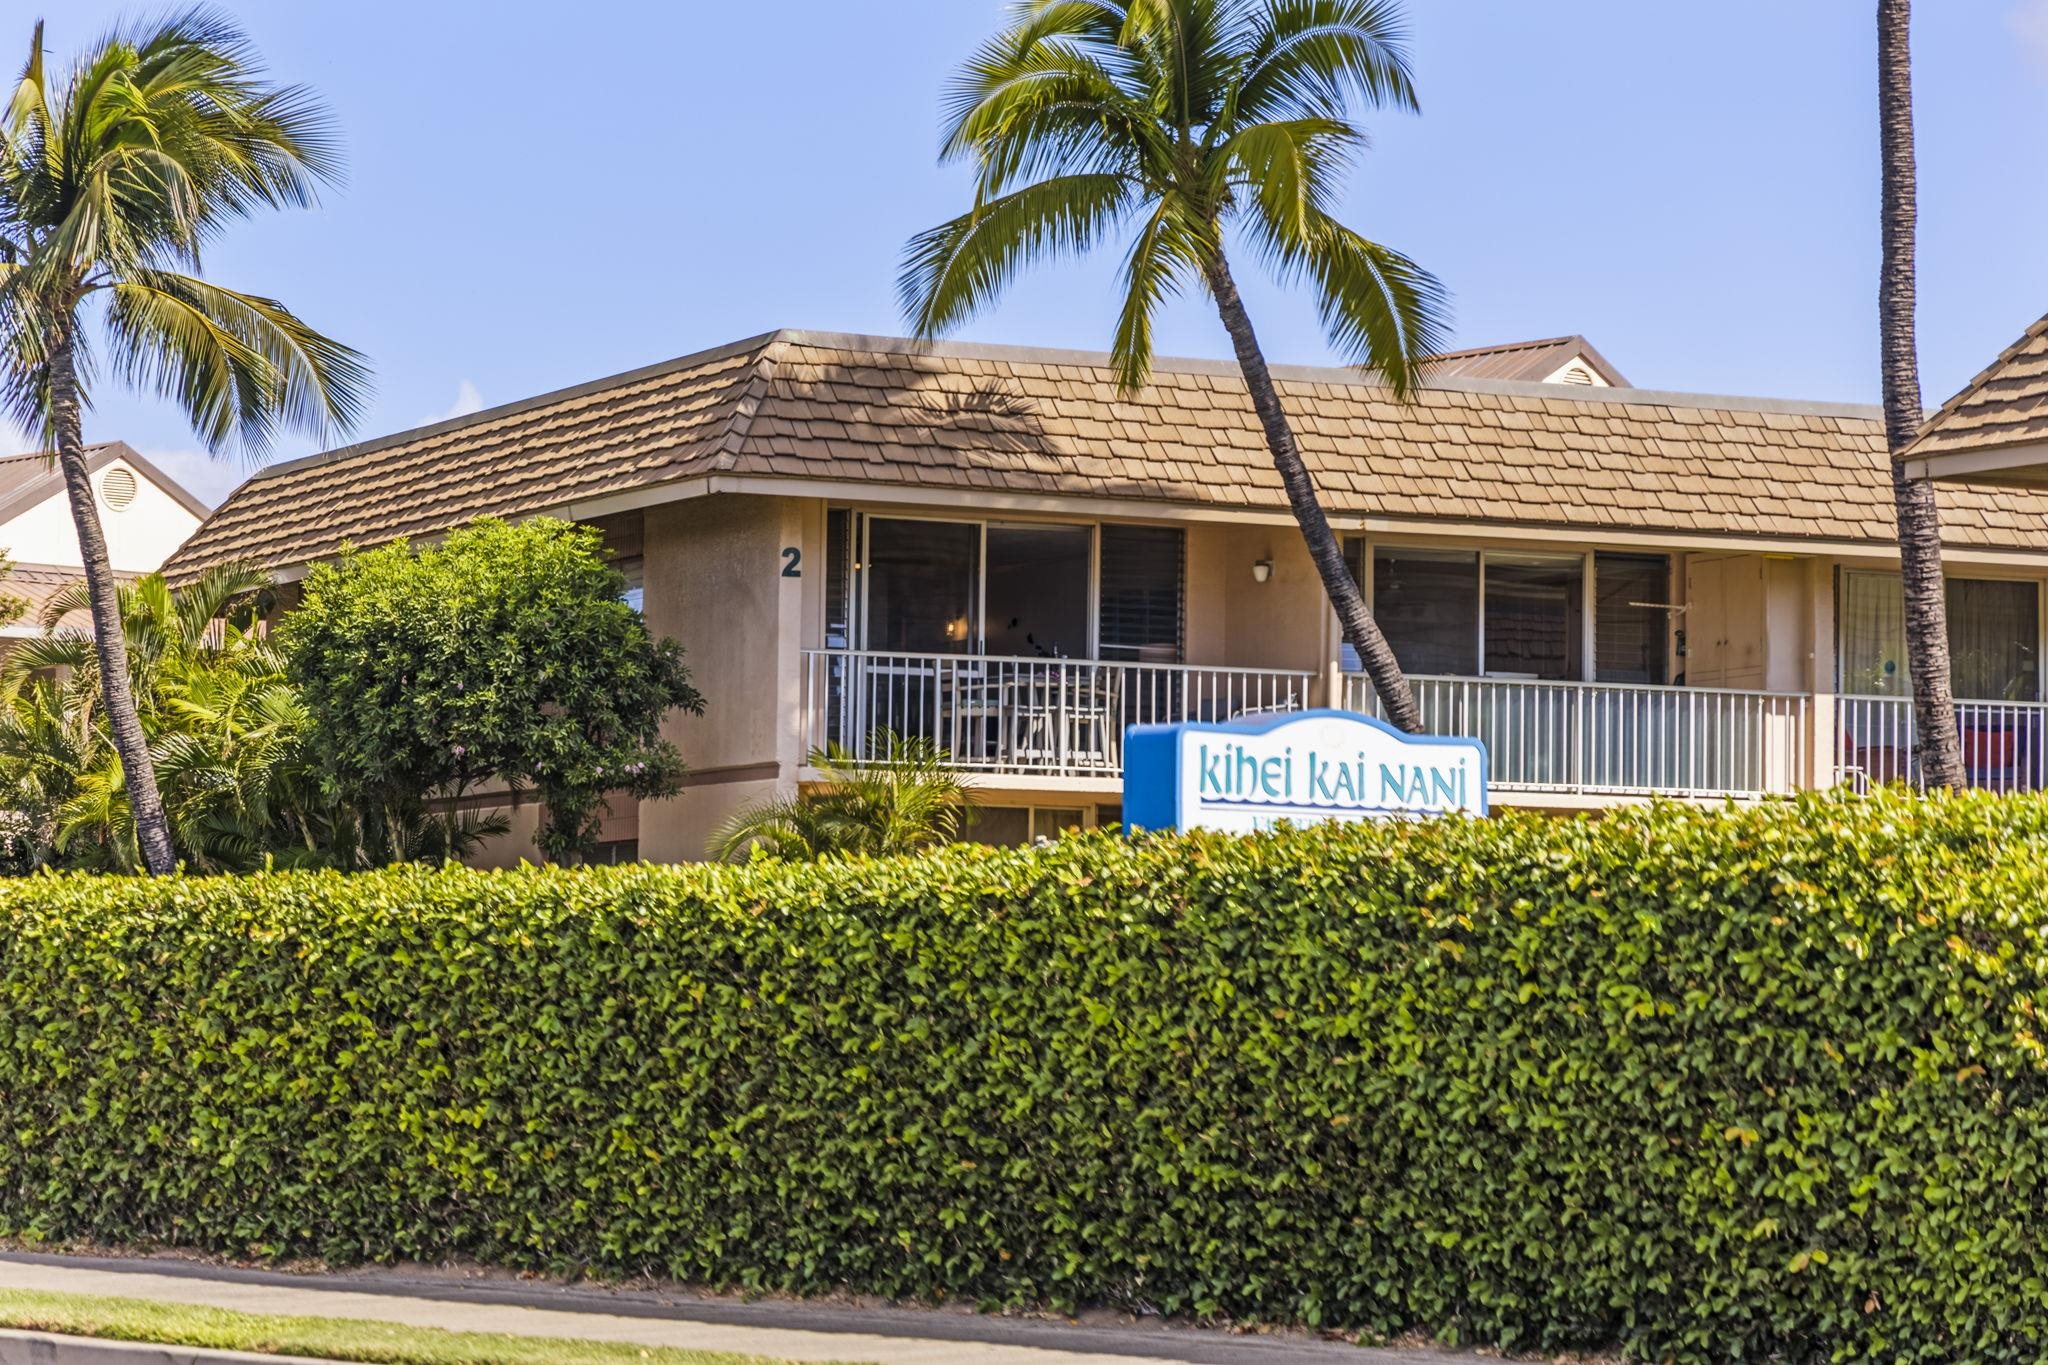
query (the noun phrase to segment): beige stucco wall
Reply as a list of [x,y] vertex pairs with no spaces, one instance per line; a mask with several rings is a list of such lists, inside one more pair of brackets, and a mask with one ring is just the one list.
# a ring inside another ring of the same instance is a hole
[[540,861],[534,843],[539,824],[539,806],[529,800],[518,807],[508,807],[482,812],[486,815],[504,814],[512,827],[507,834],[487,841],[476,855],[468,860],[470,866],[487,869],[502,869]]
[[[642,803],[639,815],[640,853],[651,862],[699,859],[714,831],[741,806],[788,786],[797,767],[799,737],[791,721],[798,713],[805,589],[823,566],[822,544],[811,547],[815,505],[799,499],[723,496],[649,508],[645,520],[645,613],[651,631],[683,643],[695,684],[707,702],[704,716],[672,716],[664,730],[691,769],[687,790],[676,799]],[[784,577],[782,549],[789,545],[805,550],[798,578]]]
[[[1289,525],[1222,528],[1221,583],[1225,614],[1223,664],[1249,668],[1295,669],[1322,672],[1337,653],[1336,623],[1310,555],[1297,529]],[[1263,559],[1274,565],[1269,581],[1261,584],[1254,579],[1253,565]]]

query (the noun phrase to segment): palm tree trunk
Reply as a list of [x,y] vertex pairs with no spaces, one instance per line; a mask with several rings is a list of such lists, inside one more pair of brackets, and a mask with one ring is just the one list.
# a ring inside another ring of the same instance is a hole
[[1274,463],[1284,485],[1292,511],[1341,626],[1343,637],[1359,655],[1389,722],[1409,734],[1422,732],[1422,719],[1412,691],[1391,648],[1369,610],[1314,487],[1226,259],[1219,246],[1205,273],[1220,315],[1232,342]]
[[1884,408],[1901,557],[1907,658],[1922,779],[1928,785],[1960,788],[1966,781],[1952,685],[1939,512],[1931,482],[1906,478],[1901,455],[1924,421],[1915,340],[1917,195],[1911,79],[1910,0],[1878,0],[1878,49],[1883,191],[1880,314]]
[[58,464],[66,485],[88,587],[103,703],[122,771],[142,856],[150,874],[165,875],[175,871],[176,861],[152,763],[133,694],[125,638],[120,617],[117,584],[111,568],[82,441],[82,410],[76,370],[75,342],[68,334],[53,346],[49,360],[51,412]]

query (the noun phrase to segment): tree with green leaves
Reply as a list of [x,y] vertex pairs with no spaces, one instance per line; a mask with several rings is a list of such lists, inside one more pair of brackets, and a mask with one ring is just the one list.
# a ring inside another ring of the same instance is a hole
[[1397,4],[1390,0],[1020,0],[1010,23],[965,66],[948,95],[942,156],[975,165],[975,201],[970,211],[913,239],[899,281],[903,306],[920,336],[943,334],[988,306],[1023,266],[1092,248],[1123,228],[1131,230],[1112,360],[1126,392],[1146,384],[1153,359],[1153,317],[1165,301],[1194,287],[1208,292],[1228,333],[1276,469],[1347,642],[1357,651],[1392,722],[1413,733],[1421,716],[1393,652],[1375,623],[1320,501],[1234,278],[1228,247],[1233,231],[1278,275],[1311,289],[1331,344],[1346,357],[1377,372],[1398,398],[1407,399],[1448,336],[1447,295],[1438,281],[1412,261],[1344,225],[1332,212],[1344,170],[1367,142],[1350,106],[1417,108]]
[[89,478],[82,422],[99,361],[113,376],[176,403],[210,451],[256,454],[287,426],[323,436],[354,423],[366,389],[367,372],[359,355],[313,329],[276,301],[202,279],[202,251],[232,221],[264,209],[309,205],[339,170],[330,122],[306,89],[269,83],[244,35],[213,10],[199,8],[104,37],[59,79],[46,71],[41,23],[0,125],[0,397],[6,412],[51,451],[64,479],[85,569],[105,711],[144,866],[159,875],[176,866],[174,843],[130,679],[117,590]]
[[[226,566],[174,590],[159,574],[120,586],[117,597],[129,677],[179,862],[195,871],[247,870],[274,853],[314,862],[313,833],[325,823],[320,813],[300,805],[303,784],[294,780],[305,715],[258,623],[268,575]],[[110,728],[98,651],[92,638],[62,628],[62,622],[89,607],[89,592],[83,583],[62,589],[42,605],[43,635],[16,643],[0,670],[0,802],[21,821],[31,863],[123,872],[144,870],[137,823]]]
[[417,550],[403,541],[315,566],[304,581],[301,604],[283,618],[277,637],[313,723],[313,761],[330,796],[362,812],[374,828],[380,811],[404,811],[425,796],[454,813],[480,788],[534,793],[544,806],[539,849],[553,861],[578,861],[594,851],[607,792],[656,799],[679,791],[684,765],[659,730],[670,712],[703,710],[676,641],[652,639],[639,612],[623,600],[626,579],[608,562],[599,532],[549,517],[512,524],[486,518],[452,534],[442,543]]
[[836,745],[812,751],[806,760],[820,780],[793,796],[773,798],[743,809],[715,834],[708,851],[713,858],[732,860],[757,849],[770,856],[801,860],[843,855],[882,856],[925,851],[960,840],[975,817],[973,792],[952,766],[948,753],[929,741],[880,730],[869,740],[866,756],[855,756]]

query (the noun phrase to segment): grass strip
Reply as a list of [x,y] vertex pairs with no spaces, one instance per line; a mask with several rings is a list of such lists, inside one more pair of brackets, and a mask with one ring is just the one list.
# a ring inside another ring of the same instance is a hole
[[97,1338],[390,1365],[789,1365],[767,1357],[621,1343],[445,1330],[366,1320],[248,1313],[203,1306],[115,1297],[0,1288],[0,1327]]

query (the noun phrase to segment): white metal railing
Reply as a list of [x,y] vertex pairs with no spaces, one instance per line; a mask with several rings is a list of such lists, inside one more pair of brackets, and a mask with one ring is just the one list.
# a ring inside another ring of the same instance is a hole
[[1039,775],[1116,777],[1121,774],[1123,732],[1128,725],[1223,720],[1242,715],[1305,709],[1316,674],[1299,671],[1056,659],[893,653],[874,651],[806,650],[803,657],[803,739],[806,750],[833,743],[859,756],[868,752],[873,737],[884,731],[936,743],[961,770]]
[[[1608,795],[1753,796],[1790,793],[1811,784],[1808,736],[1810,698],[1797,694],[1645,685],[1447,677],[1410,678],[1428,733],[1478,738],[1489,748],[1489,785],[1502,790]],[[1345,705],[1375,716],[1381,712],[1369,677],[1346,674]]]
[[[1956,707],[1967,780],[1972,787],[1999,792],[2038,790],[2048,786],[2048,705],[2042,702],[1958,701]],[[1893,781],[1919,781],[1915,722],[1910,698],[1842,695],[1836,699],[1836,780],[1861,787]]]

